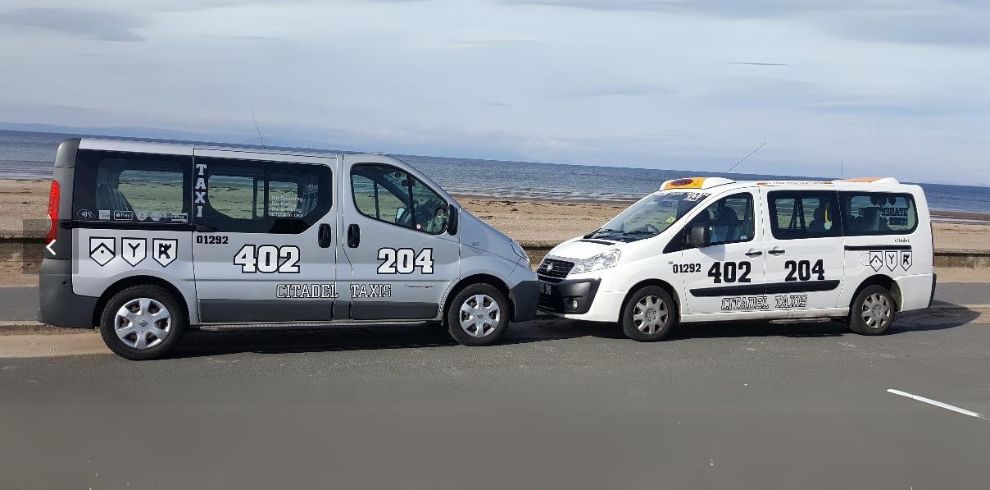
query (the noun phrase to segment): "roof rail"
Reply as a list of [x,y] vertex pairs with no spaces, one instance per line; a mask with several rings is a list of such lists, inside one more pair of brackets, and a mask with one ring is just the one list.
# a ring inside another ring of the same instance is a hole
[[733,180],[719,177],[690,177],[665,181],[661,186],[661,190],[682,189],[706,189],[722,185],[736,183]]

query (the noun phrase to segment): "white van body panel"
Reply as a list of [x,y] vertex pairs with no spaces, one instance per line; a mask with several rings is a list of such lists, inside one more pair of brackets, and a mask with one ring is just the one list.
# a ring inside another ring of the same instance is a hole
[[[685,323],[737,320],[831,318],[847,317],[856,292],[865,282],[879,278],[891,281],[899,312],[929,307],[934,288],[933,249],[929,209],[922,189],[918,186],[898,184],[894,179],[875,179],[867,182],[834,181],[788,182],[720,182],[693,189],[708,194],[699,204],[660,234],[644,239],[627,242],[578,237],[564,242],[551,250],[540,267],[541,291],[553,291],[553,299],[541,295],[541,309],[556,316],[587,321],[618,322],[627,295],[641,285],[651,283],[667,287],[678,306],[680,321]],[[849,237],[840,229],[834,236],[789,239],[775,236],[768,195],[780,196],[789,191],[811,191],[834,196],[836,205],[847,193],[880,193],[909,194],[913,199],[917,219],[915,229],[909,233]],[[724,198],[748,192],[753,196],[755,235],[750,241],[695,249],[665,250],[684,232],[684,227],[709,206]],[[598,285],[587,311],[575,313],[562,311],[559,304],[548,306],[547,301],[558,300],[556,288],[569,287],[576,281],[590,281]],[[609,250],[619,250],[619,262],[611,268],[551,278],[543,269],[558,263],[571,264]],[[749,262],[746,284],[712,284],[709,274],[713,264],[725,264],[732,261],[734,267]],[[869,259],[879,253],[891,258],[879,267]],[[674,273],[676,268],[690,266],[691,273]],[[671,189],[661,192],[684,192],[680,189]],[[737,294],[732,291],[750,291]]]

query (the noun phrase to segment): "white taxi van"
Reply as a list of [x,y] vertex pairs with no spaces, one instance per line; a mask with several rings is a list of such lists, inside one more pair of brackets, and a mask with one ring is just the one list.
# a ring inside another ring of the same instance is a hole
[[659,191],[639,200],[596,231],[567,241],[552,249],[537,269],[540,282],[539,309],[564,318],[619,323],[628,337],[642,341],[661,340],[680,323],[724,321],[833,318],[847,320],[852,331],[868,336],[887,332],[898,312],[928,308],[932,302],[936,279],[933,269],[933,242],[929,211],[922,188],[899,183],[895,178],[864,178],[835,181],[780,181],[742,182],[710,177],[666,181]]

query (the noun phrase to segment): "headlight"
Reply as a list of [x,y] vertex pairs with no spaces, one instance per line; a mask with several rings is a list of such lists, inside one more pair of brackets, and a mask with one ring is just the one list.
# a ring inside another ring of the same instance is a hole
[[512,240],[511,247],[514,253],[521,258],[526,260],[528,264],[530,260],[528,255],[524,249],[516,242]]
[[588,258],[577,261],[569,273],[573,274],[584,273],[610,268],[617,264],[620,257],[620,251],[617,249],[613,249]]

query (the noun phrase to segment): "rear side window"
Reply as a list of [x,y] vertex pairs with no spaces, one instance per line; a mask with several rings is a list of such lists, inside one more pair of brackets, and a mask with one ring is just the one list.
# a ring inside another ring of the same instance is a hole
[[768,198],[771,217],[771,229],[775,238],[781,240],[802,239],[841,236],[841,228],[838,222],[839,217],[836,193],[827,191],[776,191],[768,193]]
[[361,214],[373,219],[435,235],[443,233],[447,229],[449,222],[447,203],[442,197],[425,184],[403,170],[388,165],[362,164],[353,166],[351,175],[353,198],[356,207]]
[[196,158],[196,166],[205,165],[205,176],[206,193],[202,214],[196,221],[213,227],[223,232],[293,234],[300,233],[313,225],[332,208],[332,171],[326,166],[275,162],[239,161],[211,158]]
[[846,216],[845,223],[845,235],[850,236],[910,234],[917,228],[918,221],[914,198],[911,194],[879,193],[865,193],[843,192],[840,195]]
[[77,157],[73,195],[73,218],[81,222],[160,225],[165,224],[188,224],[190,220],[190,201],[189,176],[191,169],[191,159],[187,157],[81,150]]

